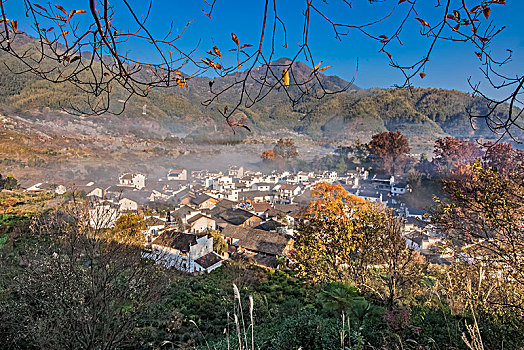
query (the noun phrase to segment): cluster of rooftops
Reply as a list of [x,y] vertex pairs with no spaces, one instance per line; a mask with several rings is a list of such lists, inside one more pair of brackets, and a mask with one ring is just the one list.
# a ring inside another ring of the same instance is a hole
[[[170,249],[173,256],[177,255],[177,259],[185,255],[193,261],[202,258],[198,269],[188,262],[183,265],[172,265],[189,272],[208,270],[231,256],[242,255],[263,266],[274,267],[279,256],[286,256],[292,251],[294,231],[300,209],[308,204],[311,199],[311,189],[316,183],[327,182],[340,185],[349,193],[370,201],[379,202],[395,210],[405,221],[406,243],[417,250],[425,251],[439,242],[438,235],[428,224],[425,211],[406,207],[400,198],[409,188],[403,181],[393,176],[370,176],[366,170],[360,168],[343,174],[327,171],[321,173],[309,172],[273,172],[269,174],[246,170],[241,167],[230,167],[227,172],[212,172],[205,170],[170,169],[164,178],[148,179],[146,175],[138,173],[125,173],[119,176],[118,183],[108,186],[96,186],[94,182],[79,187],[93,202],[91,217],[98,215],[96,210],[103,206],[115,219],[104,224],[108,227],[113,225],[119,215],[124,212],[163,206],[170,209],[156,212],[147,217],[148,228],[146,235],[150,245],[160,249]],[[204,236],[213,241],[208,232],[218,232],[228,243],[229,251],[221,256],[204,249],[196,249],[200,252],[189,254],[193,245],[199,247]],[[26,189],[33,192],[46,188],[43,183]],[[54,186],[55,191],[64,189]]]

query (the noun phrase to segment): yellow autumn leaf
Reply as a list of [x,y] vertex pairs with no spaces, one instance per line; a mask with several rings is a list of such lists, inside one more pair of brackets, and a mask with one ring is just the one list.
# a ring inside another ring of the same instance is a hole
[[184,87],[188,88],[188,86],[185,78],[180,78],[182,79],[177,79],[176,81],[179,87],[180,88],[184,88]]
[[282,71],[282,75],[283,83],[286,87],[289,86],[290,81],[289,72],[289,68],[288,70],[287,68]]
[[84,10],[72,10],[69,15],[70,19],[71,18],[75,15],[81,13],[86,13],[86,11]]
[[316,65],[315,65],[312,71],[312,73],[315,73],[322,63],[322,61],[321,61]]

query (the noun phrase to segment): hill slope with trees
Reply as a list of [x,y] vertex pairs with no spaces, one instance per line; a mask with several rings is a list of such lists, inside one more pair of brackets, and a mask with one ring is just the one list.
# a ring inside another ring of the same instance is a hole
[[[487,113],[486,105],[483,100],[458,91],[438,89],[361,89],[336,76],[318,75],[326,91],[331,92],[349,89],[339,93],[319,96],[314,93],[302,97],[293,107],[284,91],[273,91],[264,99],[249,108],[241,106],[234,116],[234,122],[244,123],[255,133],[269,133],[282,130],[301,133],[311,137],[331,140],[367,138],[379,132],[400,130],[405,135],[432,139],[446,135],[469,138],[494,136],[481,120],[472,129],[468,111],[474,114]],[[201,103],[211,97],[209,82],[213,80],[213,89],[230,85],[246,72],[241,72],[221,78],[194,77],[187,88],[173,88],[151,91],[147,98],[135,97],[128,101],[122,116],[132,118],[153,119],[169,131],[204,134],[216,131],[215,125],[221,128],[228,125],[220,112],[236,105],[239,94],[235,87],[221,96],[219,105],[206,108]],[[84,93],[69,83],[57,85],[28,74],[13,74],[24,70],[21,64],[8,54],[0,54],[0,109],[4,114],[29,115],[46,107],[56,111],[85,108]],[[296,77],[304,77],[311,74],[311,67],[296,61],[293,66]],[[123,104],[116,90],[111,102],[115,111],[119,111]],[[253,79],[247,79],[247,90],[254,88],[257,70],[251,73]],[[285,64],[288,59],[282,58],[272,64]]]

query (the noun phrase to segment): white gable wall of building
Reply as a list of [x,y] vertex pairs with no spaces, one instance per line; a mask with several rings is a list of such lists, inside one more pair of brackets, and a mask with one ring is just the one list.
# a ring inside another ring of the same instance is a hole
[[[190,251],[187,253],[182,253],[176,249],[159,245],[153,243],[152,248],[155,253],[151,256],[159,263],[161,263],[168,267],[172,267],[185,272],[191,273],[205,270],[195,262],[195,260],[213,251],[213,238],[205,235],[197,239],[197,244],[190,246]],[[217,266],[213,268],[219,267]]]

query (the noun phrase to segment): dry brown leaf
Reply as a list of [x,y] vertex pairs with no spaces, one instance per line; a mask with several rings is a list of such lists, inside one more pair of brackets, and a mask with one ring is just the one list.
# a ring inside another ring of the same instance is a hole
[[67,16],[68,15],[65,9],[60,5],[55,4],[54,6],[61,11]]
[[239,43],[239,40],[237,36],[235,35],[237,34],[231,33],[232,40],[233,40],[238,47]]
[[483,9],[483,13],[486,19],[488,19],[490,12],[490,8],[488,7],[486,7]]
[[43,6],[36,4],[34,4],[34,6],[46,12],[47,12],[46,8],[43,7]]
[[416,20],[420,22],[423,26],[429,26],[429,24],[424,20],[420,18],[415,18]]

